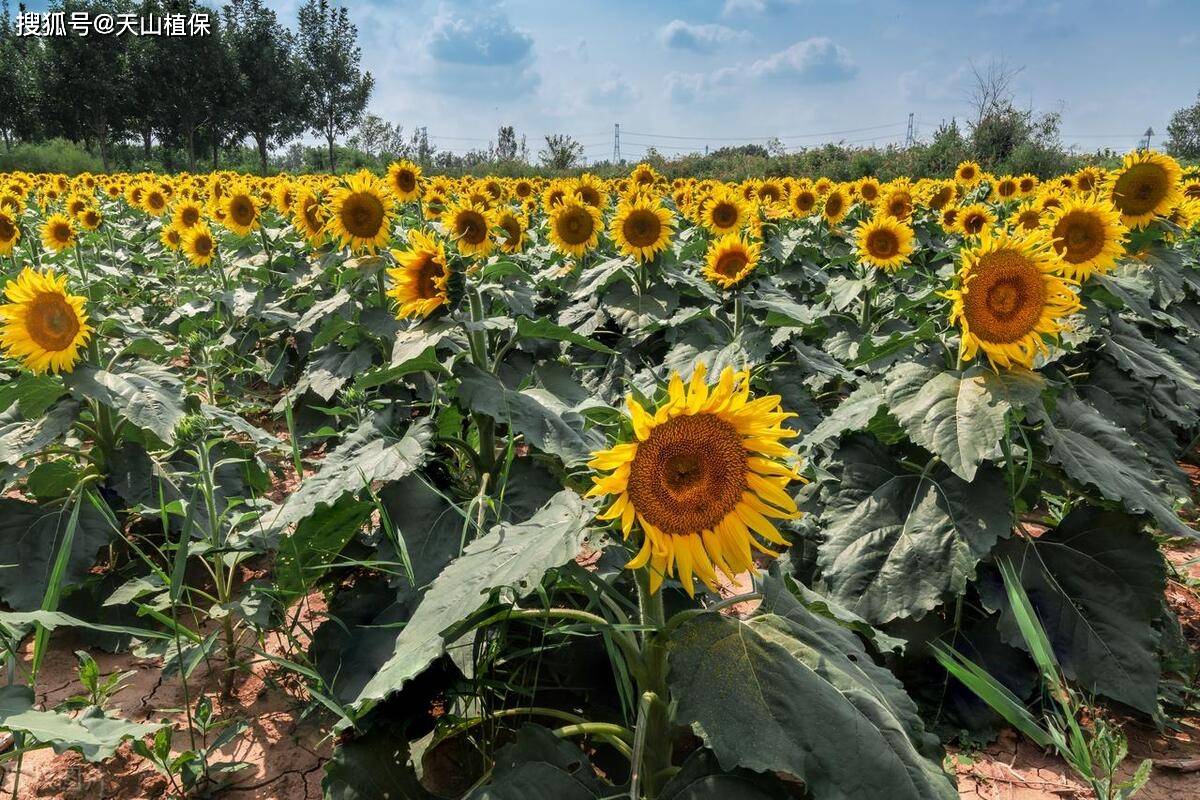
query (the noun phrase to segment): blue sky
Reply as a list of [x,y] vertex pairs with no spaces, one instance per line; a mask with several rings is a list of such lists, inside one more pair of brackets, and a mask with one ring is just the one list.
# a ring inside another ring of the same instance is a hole
[[[561,2],[454,0],[346,0],[359,31],[365,65],[377,78],[371,111],[410,129],[425,124],[440,148],[460,151],[487,144],[500,124],[511,124],[527,136],[534,152],[544,133],[569,132],[585,143],[590,159],[611,156],[613,123],[621,123],[623,156],[636,159],[651,143],[668,153],[780,135],[790,148],[836,140],[881,144],[903,140],[908,114],[915,114],[918,136],[927,136],[942,119],[966,116],[971,62],[982,65],[999,56],[1024,69],[1014,85],[1019,103],[1062,114],[1064,141],[1082,148],[1130,149],[1148,125],[1161,134],[1172,111],[1193,101],[1200,88],[1200,0],[979,0],[975,2],[874,0],[734,0]],[[293,25],[300,0],[268,0],[287,24]]]

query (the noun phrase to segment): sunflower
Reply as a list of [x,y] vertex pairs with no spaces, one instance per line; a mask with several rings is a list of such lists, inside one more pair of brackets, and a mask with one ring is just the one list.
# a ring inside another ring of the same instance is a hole
[[912,215],[914,203],[911,191],[905,186],[890,188],[884,195],[879,206],[881,213],[900,221],[907,221]]
[[490,232],[494,224],[493,213],[482,206],[466,201],[447,206],[442,217],[461,255],[486,257],[494,247]]
[[1032,195],[1037,190],[1040,180],[1036,175],[1028,174],[1023,174],[1017,179],[1019,195],[1025,197]]
[[744,282],[757,267],[761,251],[761,245],[757,243],[750,243],[737,234],[728,234],[710,244],[706,257],[704,275],[710,282],[724,289],[734,288]]
[[173,224],[177,227],[183,229],[192,227],[199,223],[203,217],[203,211],[199,203],[193,200],[184,200],[176,205],[172,216]]
[[408,160],[401,160],[390,165],[388,169],[388,183],[392,193],[399,202],[404,203],[415,199],[421,195],[422,189],[421,185],[422,171],[419,166]]
[[1061,207],[1048,211],[1047,227],[1055,249],[1062,261],[1062,274],[1074,281],[1083,281],[1095,273],[1104,273],[1112,269],[1124,251],[1123,240],[1127,230],[1121,221],[1119,213],[1107,201],[1093,196],[1067,200]]
[[1126,155],[1121,168],[1109,178],[1107,192],[1113,204],[1122,215],[1122,221],[1127,227],[1140,229],[1146,227],[1156,216],[1165,214],[1182,200],[1180,182],[1182,171],[1178,163],[1170,156],[1150,151],[1140,151]]
[[75,229],[69,217],[59,213],[55,213],[46,219],[41,230],[41,241],[46,249],[55,252],[66,250],[75,246],[77,240]]
[[[926,205],[930,210],[940,211],[951,204],[955,197],[955,184],[950,181],[938,181],[929,187]],[[899,219],[906,219],[910,214],[899,216],[891,214]],[[911,214],[911,200],[909,209]]]
[[996,223],[996,216],[987,205],[980,203],[974,203],[960,208],[956,220],[958,230],[966,236],[978,236],[990,229]]
[[386,243],[390,235],[391,212],[387,190],[383,183],[365,170],[347,178],[346,185],[336,189],[331,193],[329,202],[332,212],[326,224],[326,231],[337,238],[341,245],[349,247],[352,252],[373,252]]
[[575,199],[566,199],[549,211],[549,238],[556,248],[565,253],[578,257],[597,246],[602,223],[599,209]]
[[1002,200],[1011,200],[1019,194],[1019,187],[1016,179],[1010,176],[1006,176],[999,179],[995,185],[995,194]]
[[229,193],[220,200],[221,220],[223,224],[235,233],[241,236],[246,235],[259,226],[259,204],[250,190],[242,185],[229,189]]
[[906,264],[914,248],[914,233],[909,226],[892,218],[881,215],[872,220],[861,222],[855,233],[856,245],[860,261],[878,268],[890,271],[894,271]]
[[793,216],[803,218],[812,214],[819,198],[812,186],[806,184],[796,186],[789,197],[788,204]]
[[212,262],[217,252],[217,243],[207,223],[201,222],[187,229],[182,234],[182,250],[189,263],[195,266],[205,266]]
[[425,317],[448,302],[448,284],[450,273],[443,243],[431,236],[415,230],[409,234],[408,250],[391,250],[392,254],[400,266],[386,270],[395,285],[388,293],[398,303],[397,318]]
[[183,245],[183,231],[172,225],[168,225],[163,227],[160,233],[160,241],[163,246],[168,249],[177,252],[181,250]]
[[294,203],[292,217],[293,225],[304,237],[310,244],[315,245],[321,241],[325,230],[325,219],[320,196],[311,189],[303,189],[298,194]]
[[834,186],[825,196],[821,214],[829,225],[836,225],[849,213],[851,202],[847,192],[839,186]]
[[153,216],[160,216],[167,210],[168,200],[165,194],[161,189],[154,187],[149,187],[143,191],[141,198],[141,206],[145,211]]
[[955,171],[955,180],[959,183],[968,187],[972,187],[978,184],[983,178],[983,172],[979,164],[973,161],[963,161],[957,167]]
[[608,191],[602,180],[593,174],[585,173],[574,182],[573,189],[575,196],[586,204],[604,210],[608,203]]
[[85,345],[91,333],[85,308],[85,297],[67,294],[67,276],[58,276],[53,271],[37,272],[27,266],[17,278],[6,285],[5,294],[9,302],[0,306],[0,346],[8,356],[22,361],[25,367],[36,374],[70,372],[78,359],[79,348]]
[[525,232],[528,225],[528,219],[523,219],[521,215],[509,208],[505,208],[497,212],[496,219],[496,225],[502,232],[500,239],[500,247],[503,252],[509,254],[518,253],[523,249],[525,241]]
[[863,177],[858,183],[857,187],[859,195],[865,203],[872,204],[881,196],[881,186],[878,180],[872,177]]
[[610,226],[610,234],[621,252],[640,262],[649,262],[669,246],[674,224],[672,214],[657,201],[643,196],[633,200],[624,200],[617,207]]
[[1074,176],[1075,188],[1081,192],[1091,192],[1099,186],[1103,178],[1103,171],[1100,167],[1088,166],[1082,168],[1076,172]]
[[1196,178],[1192,178],[1187,180],[1183,183],[1182,190],[1184,197],[1189,199],[1196,200],[1200,199],[1200,179]]
[[960,360],[971,361],[981,349],[995,369],[1020,365],[1031,369],[1036,354],[1049,352],[1043,336],[1055,336],[1066,328],[1060,321],[1081,307],[1069,284],[1057,274],[1059,267],[1052,245],[1043,232],[989,232],[978,243],[961,251],[962,264],[958,274],[959,288],[946,291],[942,295],[953,302],[949,320],[961,327]]
[[1028,231],[1035,230],[1041,226],[1041,221],[1042,211],[1038,206],[1033,203],[1026,201],[1021,204],[1010,219],[1010,225],[1014,228],[1019,228]]
[[715,234],[722,235],[739,231],[748,219],[748,207],[740,195],[726,188],[719,188],[713,192],[701,206],[701,224]]
[[633,435],[608,449],[594,453],[589,465],[596,473],[588,496],[614,496],[613,502],[598,518],[618,521],[624,538],[628,538],[636,522],[643,536],[639,552],[625,566],[634,570],[649,565],[649,589],[656,593],[665,576],[677,574],[688,595],[694,594],[694,576],[716,592],[717,569],[731,579],[754,568],[752,548],[773,557],[779,554],[756,539],[782,547],[788,545],[772,521],[799,518],[800,511],[785,489],[801,475],[787,461],[794,454],[781,440],[797,435],[781,424],[794,414],[782,411],[778,394],[751,399],[749,372],[726,367],[714,387],[707,382],[704,364],[698,364],[686,385],[679,373],[672,373],[664,402],[650,412],[631,396],[626,400]]
[[7,255],[11,253],[20,241],[21,232],[12,215],[6,211],[0,210],[0,255]]

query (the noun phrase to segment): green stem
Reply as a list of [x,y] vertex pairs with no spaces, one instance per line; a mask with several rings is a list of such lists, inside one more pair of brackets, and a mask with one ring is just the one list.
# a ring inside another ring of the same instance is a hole
[[733,334],[735,339],[743,328],[744,320],[744,310],[742,293],[740,289],[735,289],[734,295],[733,316]]
[[659,779],[671,766],[672,749],[669,707],[664,698],[670,698],[666,680],[668,664],[665,639],[666,625],[662,594],[650,591],[648,570],[641,569],[634,572],[642,632],[641,666],[639,679],[642,692],[639,708],[634,750],[634,772],[630,797],[654,800],[661,789]]
[[860,326],[865,334],[867,332],[872,321],[872,310],[873,292],[874,288],[873,284],[868,284],[865,288],[863,298],[863,303],[861,311]]
[[[487,335],[480,325],[484,318],[482,301],[477,288],[472,286],[467,291],[470,309],[471,321],[476,324],[468,328],[467,333],[472,360],[480,370],[490,371],[487,355]],[[473,417],[478,428],[480,443],[479,447],[480,465],[485,473],[490,473],[494,468],[496,452],[494,419],[484,414],[476,413]]]

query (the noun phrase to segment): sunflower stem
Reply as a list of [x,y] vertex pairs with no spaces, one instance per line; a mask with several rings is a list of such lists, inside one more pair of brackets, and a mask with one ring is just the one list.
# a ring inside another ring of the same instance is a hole
[[[471,286],[467,290],[472,326],[468,327],[467,333],[472,359],[475,365],[482,370],[491,371],[487,356],[487,335],[481,324],[484,318],[482,301],[477,287]],[[495,459],[495,440],[494,419],[484,414],[477,413],[473,415],[479,434],[479,447],[480,465],[485,473],[490,473],[493,468]]]
[[656,798],[660,789],[657,779],[671,766],[672,746],[668,705],[664,698],[670,697],[666,681],[667,655],[664,633],[666,626],[664,607],[661,593],[651,591],[649,570],[640,569],[635,572],[640,621],[642,625],[642,666],[634,673],[640,676],[642,693],[635,736],[631,798]]
[[734,293],[733,318],[733,336],[736,340],[742,329],[744,321],[744,315],[743,296],[740,289],[736,289]]

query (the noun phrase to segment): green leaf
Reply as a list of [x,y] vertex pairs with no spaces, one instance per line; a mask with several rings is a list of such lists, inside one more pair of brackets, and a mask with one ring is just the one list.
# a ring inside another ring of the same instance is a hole
[[28,612],[0,612],[0,623],[14,630],[35,624],[40,624],[49,631],[59,627],[82,627],[110,633],[124,634],[146,639],[171,639],[171,635],[163,632],[125,626],[104,624],[79,619],[62,612],[36,610]]
[[320,508],[297,525],[295,532],[281,540],[276,558],[274,576],[276,589],[286,598],[298,596],[321,579],[321,572],[339,556],[343,548],[360,529],[374,507],[371,502],[349,500],[344,496],[332,506]]
[[605,439],[597,430],[584,430],[584,418],[580,414],[570,411],[559,414],[529,394],[508,389],[497,377],[464,360],[454,366],[454,374],[459,380],[459,398],[471,411],[489,416],[523,435],[530,444],[542,451],[559,457],[569,466],[589,460],[592,452],[604,446]]
[[1071,479],[1097,490],[1103,497],[1123,504],[1127,510],[1137,514],[1146,513],[1151,514],[1164,531],[1170,534],[1200,537],[1200,533],[1185,524],[1176,514],[1161,482],[1155,475],[1154,469],[1126,431],[1104,417],[1093,407],[1072,393],[1059,396],[1052,418],[1043,416],[1044,425],[1040,435],[1049,447],[1048,461],[1060,465]]
[[616,354],[614,350],[594,340],[576,333],[569,328],[558,325],[545,318],[530,319],[522,316],[517,318],[517,335],[523,338],[532,338],[564,341],[596,351],[611,354]]
[[982,461],[997,456],[1000,440],[1005,434],[1005,416],[1011,408],[1023,406],[1037,399],[1044,385],[1041,375],[1027,370],[1008,370],[1000,374],[979,366],[973,367],[964,372],[942,370],[910,362],[898,366],[890,372],[885,389],[889,408],[902,424],[913,442],[938,455],[956,475],[970,482]]
[[597,777],[586,755],[572,742],[559,739],[548,729],[528,723],[518,731],[516,741],[498,751],[491,781],[468,796],[470,800],[594,800],[612,796],[612,787],[606,787]]
[[117,411],[134,425],[150,431],[167,444],[173,443],[176,427],[185,414],[182,393],[183,386],[180,380],[166,368],[140,360],[124,372],[116,373],[85,366],[78,368],[64,378],[69,390],[78,398],[96,400]]
[[34,419],[23,419],[18,401],[14,401],[10,407],[0,415],[0,464],[16,464],[31,456],[39,454],[41,450],[55,442],[70,429],[78,416],[79,403],[72,400],[64,400]]
[[534,590],[547,570],[560,566],[577,556],[586,529],[594,513],[594,508],[569,489],[557,493],[533,518],[519,524],[500,524],[489,533],[472,542],[459,558],[449,564],[433,582],[411,619],[397,638],[393,655],[361,692],[355,705],[382,698],[400,689],[442,654],[447,646],[440,633],[483,604],[485,594],[500,588],[510,589],[515,597],[524,597]]
[[[1123,513],[1083,507],[1071,512],[1058,527],[1032,539],[1012,539],[998,546],[993,558],[1006,559],[1016,566],[1021,583],[1052,644],[1056,658],[1068,678],[1082,685],[1086,692],[1103,694],[1152,715],[1157,708],[1157,688],[1160,672],[1154,624],[1161,614],[1161,599],[1165,586],[1164,563],[1153,540],[1141,532],[1135,519]],[[999,579],[979,582],[985,605],[1003,612],[999,629],[1007,642],[1028,651]]]
[[348,382],[356,376],[366,371],[373,364],[374,346],[363,343],[350,352],[335,344],[326,347],[315,356],[293,388],[275,405],[274,411],[281,412],[291,399],[299,396],[310,390],[324,401],[328,401]]
[[1109,314],[1110,331],[1103,337],[1103,350],[1114,358],[1120,367],[1135,377],[1151,381],[1158,378],[1164,378],[1194,394],[1200,393],[1200,376],[1194,375],[1173,356],[1143,336],[1136,326],[1126,322],[1117,314]]
[[[45,507],[10,498],[0,498],[0,597],[12,608],[23,612],[40,607],[52,571],[59,544],[67,530],[71,515],[71,506]],[[107,520],[86,501],[81,506],[71,550],[63,578],[63,586],[78,584],[86,578],[100,548],[109,543],[112,529]]]
[[727,771],[741,767],[756,772],[782,772],[800,779],[815,800],[928,800],[959,797],[949,777],[941,770],[938,741],[924,730],[915,706],[891,672],[874,664],[855,635],[830,620],[798,610],[787,618],[767,614],[745,622],[708,612],[693,618],[676,630],[670,645],[668,682],[677,705],[676,720],[690,723]]
[[694,752],[665,786],[659,796],[661,800],[756,800],[785,800],[791,796],[774,777],[740,769],[728,772],[722,770],[718,761],[711,751],[703,748]]
[[65,390],[61,378],[47,374],[38,375],[24,374],[17,378],[10,380],[0,387],[0,409],[8,409],[14,402],[19,403],[20,411],[25,418],[34,419],[40,416],[64,394]]
[[436,800],[421,786],[411,763],[408,738],[378,723],[364,736],[341,742],[334,750],[332,757],[326,764],[322,786],[325,800],[376,800],[390,797],[399,800]]
[[141,724],[103,717],[97,708],[77,719],[60,712],[35,710],[34,705],[34,693],[29,687],[14,684],[0,687],[0,728],[27,733],[36,741],[53,745],[57,752],[73,749],[78,750],[88,761],[95,762],[112,756],[122,741],[131,738],[138,739],[151,734],[162,728],[163,724]]
[[877,384],[868,382],[862,384],[840,403],[837,408],[816,426],[801,443],[802,449],[809,449],[850,431],[863,430],[884,404],[884,397],[881,387]]
[[917,617],[951,597],[960,594],[974,574],[977,562],[988,554],[999,537],[1008,535],[1011,522],[1010,503],[1003,474],[991,467],[980,469],[973,482],[965,482],[940,463],[922,474],[906,470],[892,461],[885,447],[861,436],[842,446],[829,470],[840,477],[822,515],[826,537],[817,554],[832,598],[876,625],[902,617]]

